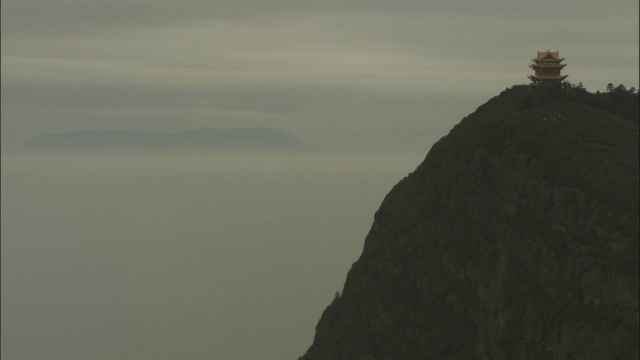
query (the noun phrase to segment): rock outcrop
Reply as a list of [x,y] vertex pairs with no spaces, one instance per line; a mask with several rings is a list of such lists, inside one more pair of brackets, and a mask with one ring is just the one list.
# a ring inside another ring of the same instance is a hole
[[580,88],[541,88],[514,86],[480,107],[432,147],[423,163],[393,188],[378,210],[361,255],[348,274],[343,291],[322,313],[312,345],[301,359],[318,360],[485,359],[637,359],[639,355],[639,161],[638,94],[590,94]]

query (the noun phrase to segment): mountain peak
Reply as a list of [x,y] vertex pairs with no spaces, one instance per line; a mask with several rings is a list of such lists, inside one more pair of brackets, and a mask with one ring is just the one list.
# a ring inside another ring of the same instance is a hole
[[431,148],[423,163],[390,191],[378,210],[361,255],[348,274],[342,294],[326,308],[317,326],[314,342],[302,359],[496,359],[638,358],[638,250],[639,238],[638,145],[637,94],[590,94],[581,89],[543,88],[518,86],[501,93],[464,119]]

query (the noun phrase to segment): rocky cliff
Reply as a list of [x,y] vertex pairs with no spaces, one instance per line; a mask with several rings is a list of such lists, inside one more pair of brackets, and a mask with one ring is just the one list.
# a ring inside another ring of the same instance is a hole
[[302,360],[495,359],[637,359],[639,354],[639,255],[639,158],[638,95],[629,93],[590,94],[579,88],[537,88],[516,85],[477,109],[432,147],[423,163],[393,188],[378,210],[361,255],[348,274],[344,289],[325,310],[316,328],[315,339]]

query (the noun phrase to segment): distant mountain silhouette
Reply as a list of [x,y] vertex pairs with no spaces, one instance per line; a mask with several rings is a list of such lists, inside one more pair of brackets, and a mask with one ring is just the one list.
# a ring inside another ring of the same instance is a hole
[[203,128],[171,134],[146,132],[112,131],[87,130],[60,134],[47,134],[36,137],[26,144],[25,148],[32,151],[63,152],[136,152],[163,151],[178,152],[182,151],[197,152],[227,151],[242,152],[290,152],[313,151],[314,147],[287,133],[269,128],[232,128],[228,129],[208,128]]
[[638,94],[622,92],[593,95],[578,87],[544,87],[514,86],[489,101],[459,123],[431,148],[423,163],[390,191],[378,210],[361,255],[349,271],[342,293],[337,293],[317,324],[314,342],[301,360],[399,360],[432,359],[506,360],[513,359],[638,359],[639,353],[639,157]]

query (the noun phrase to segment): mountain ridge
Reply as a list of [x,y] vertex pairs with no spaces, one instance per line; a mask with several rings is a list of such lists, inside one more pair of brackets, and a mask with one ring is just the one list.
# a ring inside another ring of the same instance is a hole
[[241,151],[306,152],[319,150],[313,146],[304,142],[298,138],[282,131],[270,128],[200,128],[170,134],[145,131],[129,131],[115,130],[111,131],[93,130],[84,130],[60,134],[46,134],[36,137],[28,142],[24,148],[31,151],[70,152],[74,151],[95,152],[184,151],[192,152],[197,151]]

